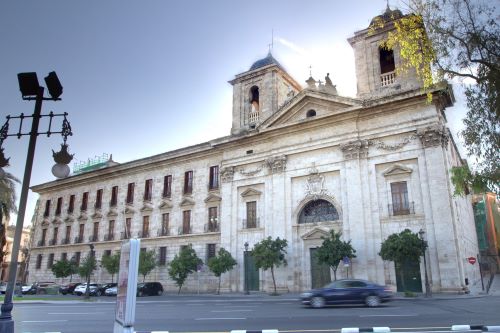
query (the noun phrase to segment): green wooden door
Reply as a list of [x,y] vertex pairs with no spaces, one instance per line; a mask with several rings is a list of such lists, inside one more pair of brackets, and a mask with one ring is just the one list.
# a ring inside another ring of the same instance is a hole
[[[259,269],[257,269],[255,265],[254,258],[250,255],[250,251],[246,251],[248,252],[245,252],[244,260],[245,274],[244,278],[245,280],[245,290],[254,291],[259,291]],[[248,288],[246,288],[246,283],[248,283]]]
[[316,254],[316,248],[311,248],[310,251],[311,273],[311,282],[312,288],[320,288],[331,282],[330,268],[328,265],[319,263]]
[[421,279],[420,266],[419,262],[409,261],[403,262],[405,263],[395,265],[396,269],[396,273],[397,291],[400,292],[410,291],[413,292],[422,292],[422,284]]

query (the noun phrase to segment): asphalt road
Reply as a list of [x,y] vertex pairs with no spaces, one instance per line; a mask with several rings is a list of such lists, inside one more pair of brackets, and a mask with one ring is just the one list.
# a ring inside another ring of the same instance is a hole
[[[386,326],[403,331],[447,330],[453,324],[486,325],[500,325],[500,297],[490,296],[474,298],[437,299],[429,300],[425,299],[397,300],[378,308],[368,308],[361,306],[348,306],[313,309],[303,307],[298,300],[284,295],[279,297],[209,296],[170,296],[140,298],[137,302],[135,331],[163,330],[173,332],[228,332],[232,330],[248,330],[277,329],[281,332],[292,332],[337,331],[344,327],[363,327]],[[16,331],[20,333],[35,332],[90,333],[101,332],[112,332],[115,307],[114,298],[99,297],[99,302],[87,303],[79,302],[68,304],[53,302],[49,304],[35,304],[17,303],[13,309]]]

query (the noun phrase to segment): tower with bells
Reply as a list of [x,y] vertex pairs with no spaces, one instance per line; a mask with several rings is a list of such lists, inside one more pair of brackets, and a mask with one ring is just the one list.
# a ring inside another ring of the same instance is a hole
[[253,130],[262,122],[273,114],[278,111],[280,105],[291,95],[297,94],[302,88],[285,70],[269,52],[266,57],[253,63],[249,70],[235,76],[233,80],[229,81],[233,87],[233,106],[231,134],[235,135]]

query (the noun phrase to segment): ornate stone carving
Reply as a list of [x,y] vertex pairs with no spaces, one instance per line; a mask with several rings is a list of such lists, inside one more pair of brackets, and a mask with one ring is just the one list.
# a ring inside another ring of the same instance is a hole
[[366,140],[356,140],[343,144],[341,144],[340,147],[344,155],[344,159],[348,160],[351,159],[367,158],[368,156],[368,150],[369,142]]
[[253,176],[257,174],[262,171],[263,165],[260,165],[254,170],[245,171],[242,167],[239,171],[242,175],[247,176]]
[[306,189],[306,195],[307,197],[311,197],[316,200],[317,199],[322,195],[326,195],[327,191],[325,187],[324,186],[324,176],[320,175],[318,171],[313,164],[313,166],[310,171],[310,175],[307,180]]
[[234,167],[225,167],[220,170],[221,181],[224,182],[232,182],[234,177]]
[[449,139],[448,131],[444,126],[440,125],[433,126],[429,126],[424,129],[417,130],[417,134],[420,139],[422,144],[425,148],[430,147],[442,145],[445,148],[447,144]]
[[274,156],[267,159],[266,162],[269,169],[272,174],[284,172],[286,169],[286,159],[287,159],[285,155],[280,155],[278,156]]
[[370,140],[368,144],[373,145],[380,149],[384,150],[393,151],[401,149],[403,147],[409,143],[413,140],[417,138],[417,134],[413,134],[409,136],[404,138],[403,139],[402,141],[394,144],[388,144],[381,141]]

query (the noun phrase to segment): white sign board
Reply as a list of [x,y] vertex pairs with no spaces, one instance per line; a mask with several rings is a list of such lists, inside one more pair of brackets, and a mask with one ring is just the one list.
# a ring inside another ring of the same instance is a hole
[[136,294],[137,290],[138,269],[140,249],[140,239],[131,239],[122,241],[119,272],[118,277],[115,320],[114,329],[114,333],[134,333],[133,325],[135,320]]

